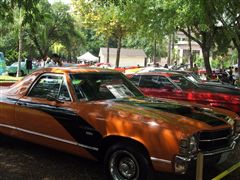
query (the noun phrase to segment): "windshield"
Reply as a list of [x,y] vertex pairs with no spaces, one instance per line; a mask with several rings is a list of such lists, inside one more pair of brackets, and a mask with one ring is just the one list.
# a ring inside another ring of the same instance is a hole
[[190,79],[183,77],[185,76],[179,75],[172,75],[174,76],[170,76],[170,79],[180,87],[180,88],[185,89],[193,89],[198,87],[194,82],[189,80]]
[[196,77],[191,74],[189,74],[185,76],[186,78],[194,83],[199,83],[198,79],[196,79]]
[[76,95],[79,100],[81,99],[94,100],[101,100],[114,99],[130,97],[141,97],[144,95],[127,79],[122,74],[118,73],[89,73],[87,74],[70,74],[70,76]]

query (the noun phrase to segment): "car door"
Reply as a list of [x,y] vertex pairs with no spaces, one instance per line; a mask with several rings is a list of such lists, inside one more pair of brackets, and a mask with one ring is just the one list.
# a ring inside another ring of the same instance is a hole
[[55,147],[56,142],[64,142],[70,144],[75,143],[75,141],[68,131],[65,125],[65,120],[71,119],[73,120],[77,117],[72,106],[72,99],[67,86],[66,80],[63,74],[42,74],[36,81],[30,89],[27,95],[23,96],[17,103],[15,111],[16,120],[16,124],[18,128],[18,136],[24,139],[46,145]]
[[11,98],[12,97],[7,97],[3,92],[3,88],[5,87],[1,87],[0,90],[0,134],[13,135],[14,135],[15,131],[14,132],[15,127],[14,120],[15,120],[14,113],[15,108],[16,100]]

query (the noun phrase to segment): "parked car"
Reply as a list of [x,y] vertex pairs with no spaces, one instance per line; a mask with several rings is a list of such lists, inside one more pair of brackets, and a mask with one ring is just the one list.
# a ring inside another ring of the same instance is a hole
[[230,93],[235,91],[239,93],[240,95],[240,88],[236,86],[232,85],[231,84],[217,81],[216,82],[210,81],[205,81],[201,80],[201,78],[197,75],[194,73],[190,71],[173,71],[171,72],[176,72],[182,74],[188,79],[194,83],[195,83],[199,86],[203,86],[203,88],[206,87],[213,88],[211,87],[215,88],[218,87],[224,89],[224,88],[231,89]]
[[196,158],[197,154],[201,152],[207,157],[220,156],[225,152],[233,150],[239,137],[240,129],[240,117],[233,112],[221,109],[168,100],[145,97],[122,73],[110,70],[64,67],[57,67],[37,70],[20,81],[9,87],[2,87],[0,95],[0,133],[50,147],[95,160],[102,160],[108,177],[115,180],[124,179],[148,180],[152,174],[152,170],[176,173],[185,173],[190,165]]
[[[26,67],[26,62],[21,62],[21,74],[22,76],[27,74],[38,68],[38,66],[33,63],[32,66],[32,70],[28,70]],[[12,64],[6,68],[9,75],[14,76],[15,76],[17,72],[18,62],[16,62]]]
[[6,64],[5,60],[4,55],[1,51],[0,53],[0,75],[4,73],[6,70]]
[[137,74],[131,78],[132,82],[139,87],[142,92],[146,95],[149,96],[165,98],[173,99],[198,103],[209,105],[216,107],[219,107],[234,111],[240,115],[240,91],[231,89],[211,86],[203,86],[195,83],[187,78],[183,75],[179,73],[173,72],[158,72],[156,73],[149,73]]

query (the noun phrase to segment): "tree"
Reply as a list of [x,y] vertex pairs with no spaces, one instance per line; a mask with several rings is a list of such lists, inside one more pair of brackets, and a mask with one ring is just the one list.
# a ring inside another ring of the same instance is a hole
[[139,22],[147,29],[151,29],[147,32],[156,32],[160,31],[162,34],[169,35],[179,30],[183,32],[187,37],[196,42],[201,46],[203,54],[205,66],[207,71],[208,75],[211,75],[211,69],[209,61],[210,51],[214,44],[215,34],[217,30],[216,21],[212,15],[212,10],[209,5],[212,1],[202,0],[193,0],[189,1],[183,0],[140,0],[135,3],[135,12],[138,23]]
[[128,1],[97,1],[99,0],[92,1],[78,0],[73,2],[74,6],[75,12],[79,14],[83,20],[83,24],[86,28],[90,28],[94,30],[96,34],[104,36],[108,45],[110,39],[115,39],[117,42],[117,54],[115,67],[119,67],[120,54],[122,43],[122,39],[132,32],[134,28],[130,22],[127,16],[128,8]]
[[66,47],[69,56],[71,56],[71,43],[80,44],[81,39],[80,34],[76,31],[74,23],[74,19],[72,17],[69,13],[69,6],[59,2],[55,3],[52,5],[46,0],[41,0],[37,6],[39,13],[32,16],[32,20],[29,24],[27,31],[29,38],[31,39],[39,53],[40,57],[46,57],[49,53],[51,46],[56,42],[60,43]]
[[14,0],[10,1],[5,1],[1,2],[0,11],[1,11],[0,16],[4,18],[8,17],[7,18],[8,20],[12,20],[13,22],[13,17],[14,11],[17,7],[19,10],[19,27],[18,25],[19,33],[19,37],[18,35],[19,41],[19,50],[18,61],[17,76],[20,76],[20,66],[22,54],[22,50],[23,32],[23,28],[26,23],[31,20],[31,19],[33,12],[36,13],[38,12],[36,10],[35,12],[35,7],[38,2],[38,0],[34,1],[35,0]]
[[227,37],[231,39],[234,45],[237,50],[238,54],[238,72],[240,76],[240,16],[239,12],[240,6],[239,2],[235,0],[215,0],[211,5],[213,6],[211,6],[215,13],[214,14],[215,18],[218,20],[220,25],[223,30],[223,34]]

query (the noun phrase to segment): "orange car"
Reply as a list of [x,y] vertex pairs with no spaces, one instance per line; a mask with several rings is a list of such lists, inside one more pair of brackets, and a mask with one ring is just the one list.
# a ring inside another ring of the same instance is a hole
[[107,176],[112,179],[148,179],[153,175],[152,170],[177,173],[185,173],[190,163],[195,160],[198,152],[202,152],[206,156],[220,155],[235,148],[240,130],[239,116],[232,112],[226,110],[168,100],[145,97],[125,76],[116,71],[85,68],[64,67],[66,68],[50,68],[38,70],[27,76],[22,80],[8,87],[0,87],[0,133],[22,139],[95,160],[103,160]]

